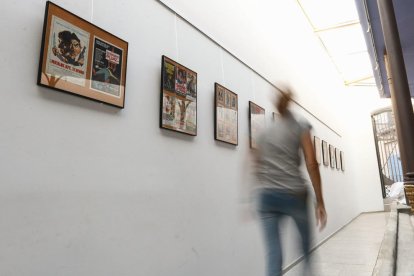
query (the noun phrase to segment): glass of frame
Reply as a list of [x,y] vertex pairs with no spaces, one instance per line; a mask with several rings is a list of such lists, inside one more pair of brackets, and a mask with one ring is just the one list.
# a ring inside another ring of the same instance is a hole
[[238,145],[238,95],[221,85],[215,82],[215,139],[224,142],[235,145]]
[[328,166],[330,161],[329,160],[329,156],[328,145],[326,141],[322,140],[322,152],[323,162],[324,166]]
[[315,136],[314,137],[314,145],[315,157],[318,164],[321,164],[321,142],[320,138],[319,138]]
[[46,5],[41,50],[37,84],[43,86],[95,100],[118,107],[124,108],[125,98],[125,90],[128,44],[127,42],[109,33],[49,1]]
[[335,147],[333,145],[329,145],[329,152],[330,162],[330,166],[331,168],[335,168]]
[[340,166],[342,171],[346,170],[345,169],[344,164],[344,155],[343,151],[340,151]]
[[336,169],[339,170],[340,168],[340,150],[337,148],[335,148],[335,157]]
[[161,128],[175,131],[194,136],[197,136],[197,73],[180,64],[165,56],[162,56],[161,84],[160,121],[160,126]]
[[264,130],[265,124],[265,109],[256,104],[251,101],[249,101],[249,119],[250,141],[250,147],[254,149],[257,148],[257,139],[262,130]]

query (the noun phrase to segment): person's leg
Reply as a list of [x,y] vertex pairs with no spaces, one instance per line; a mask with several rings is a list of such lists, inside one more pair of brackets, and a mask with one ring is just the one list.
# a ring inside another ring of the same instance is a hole
[[276,214],[268,213],[261,213],[261,219],[263,227],[264,235],[266,245],[267,269],[267,276],[280,276],[282,271],[282,264],[283,260],[279,229],[279,223],[280,215]]
[[307,200],[302,198],[298,198],[298,199],[292,207],[292,211],[291,215],[296,225],[300,235],[301,241],[301,246],[305,264],[304,268],[307,273],[303,275],[311,275],[310,270],[311,270],[309,257],[310,249],[310,233],[309,216],[308,211]]
[[282,272],[282,264],[283,260],[282,255],[282,249],[281,245],[279,229],[279,225],[282,215],[277,210],[277,200],[270,192],[264,192],[259,195],[259,204],[258,209],[262,224],[263,228],[264,238],[266,250],[267,266],[267,276],[280,276]]

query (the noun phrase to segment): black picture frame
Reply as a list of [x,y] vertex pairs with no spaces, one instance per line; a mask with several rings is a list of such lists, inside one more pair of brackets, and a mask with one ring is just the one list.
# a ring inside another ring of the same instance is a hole
[[323,165],[325,166],[329,166],[330,161],[329,156],[328,143],[326,141],[322,140],[322,153]]
[[333,145],[329,144],[329,154],[330,166],[331,168],[335,168],[335,147]]
[[314,137],[313,141],[314,145],[315,158],[318,164],[321,164],[321,139],[319,137],[315,136]]
[[126,76],[128,48],[128,42],[108,32],[51,2],[47,0],[46,4],[37,81],[38,85],[86,98],[120,108],[124,108],[125,104]]
[[174,131],[193,136],[197,136],[197,73],[194,71],[163,55],[162,57],[161,72],[161,84],[160,107],[160,120],[159,122],[160,128]]
[[337,148],[335,148],[335,159],[336,169],[339,170],[340,170],[341,164],[340,154],[340,150]]
[[265,124],[265,109],[251,101],[249,101],[249,126],[250,148],[255,149],[257,148],[257,139],[259,134],[264,130]]
[[238,146],[238,95],[232,91],[221,85],[215,82],[215,91],[214,95],[215,99],[214,118],[214,138],[219,141]]

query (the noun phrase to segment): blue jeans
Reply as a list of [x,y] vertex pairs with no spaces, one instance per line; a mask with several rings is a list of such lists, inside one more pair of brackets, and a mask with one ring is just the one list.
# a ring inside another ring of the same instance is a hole
[[309,227],[309,220],[307,202],[307,193],[299,194],[292,194],[277,190],[269,189],[262,189],[258,195],[258,210],[263,226],[267,252],[267,276],[280,276],[282,273],[282,262],[283,262],[279,228],[280,223],[282,218],[286,216],[291,217],[294,221],[300,234],[301,238],[302,251],[304,255],[307,265],[304,267],[309,267],[310,234]]

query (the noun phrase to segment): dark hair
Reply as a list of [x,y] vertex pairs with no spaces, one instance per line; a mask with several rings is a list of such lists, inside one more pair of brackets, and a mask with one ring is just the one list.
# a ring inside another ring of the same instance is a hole
[[71,40],[75,40],[79,42],[80,44],[80,39],[77,37],[75,33],[72,33],[71,36],[70,40],[71,38]]

